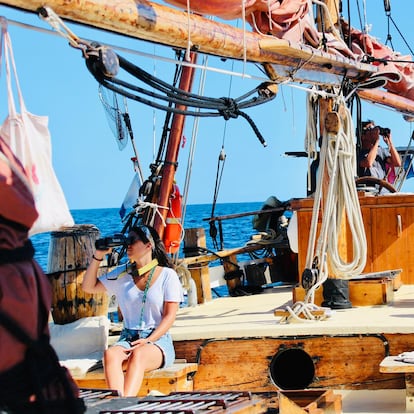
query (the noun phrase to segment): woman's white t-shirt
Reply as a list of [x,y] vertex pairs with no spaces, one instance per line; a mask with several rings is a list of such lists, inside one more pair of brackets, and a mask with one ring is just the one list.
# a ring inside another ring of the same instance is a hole
[[[135,284],[133,278],[130,274],[126,273],[121,274],[118,278],[112,279],[114,275],[110,273],[99,278],[107,290],[110,295],[115,295],[124,319],[124,327],[130,329],[151,329],[157,327],[160,323],[162,319],[163,313],[164,302],[177,302],[179,303],[183,301],[183,293],[181,283],[176,272],[172,268],[163,267],[161,272],[153,284],[149,287],[144,305],[143,320],[143,325],[141,325],[141,312],[144,293]],[[113,273],[120,272],[116,268]]]

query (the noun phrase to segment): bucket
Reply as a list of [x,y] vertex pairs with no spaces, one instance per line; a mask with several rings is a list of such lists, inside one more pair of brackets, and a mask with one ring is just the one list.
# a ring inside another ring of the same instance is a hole
[[265,274],[266,269],[268,265],[267,263],[256,263],[252,262],[254,263],[245,266],[245,272],[247,280],[247,284],[250,286],[262,287],[261,286],[266,284],[267,282]]
[[332,309],[345,309],[352,308],[352,304],[349,299],[349,280],[328,278],[323,284],[323,296],[324,300],[322,303],[322,307],[328,307]]
[[[76,225],[72,227],[66,227],[59,231],[51,232],[49,247],[47,272],[52,284],[52,307],[51,311],[53,319],[56,324],[66,324],[85,317],[108,315],[109,299],[107,293],[89,294],[84,292],[81,287],[83,276],[95,250],[94,245],[100,234],[99,230],[96,226],[85,224],[87,225]],[[99,270],[98,275],[102,274],[108,268],[104,267]]]

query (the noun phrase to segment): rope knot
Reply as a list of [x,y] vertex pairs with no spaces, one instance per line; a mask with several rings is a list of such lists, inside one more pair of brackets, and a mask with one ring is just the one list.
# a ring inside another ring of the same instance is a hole
[[236,119],[240,113],[239,107],[234,99],[226,97],[221,98],[222,102],[223,101],[225,108],[219,110],[220,116],[221,114],[226,121],[230,119],[231,118]]

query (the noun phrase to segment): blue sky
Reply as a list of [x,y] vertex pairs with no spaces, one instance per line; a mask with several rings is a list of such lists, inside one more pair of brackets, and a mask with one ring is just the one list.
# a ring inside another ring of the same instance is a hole
[[[119,151],[98,95],[98,85],[86,67],[80,51],[70,47],[64,38],[22,28],[11,24],[9,30],[13,44],[18,74],[27,109],[34,114],[49,116],[49,128],[52,136],[53,164],[57,175],[71,209],[120,207],[134,174],[131,158],[134,154],[130,142],[123,151]],[[188,200],[189,204],[212,203],[219,154],[223,144],[227,155],[218,202],[264,201],[272,194],[282,200],[306,195],[307,159],[291,158],[283,156],[284,151],[303,151],[305,125],[305,92],[283,85],[274,101],[247,111],[267,141],[268,146],[264,149],[245,120],[240,118],[226,122],[220,118],[201,118]],[[146,178],[160,138],[165,113],[133,102],[128,105],[142,169]],[[173,51],[168,48],[70,24],[71,29],[80,37],[173,58]],[[239,96],[255,87],[261,81],[208,72],[205,87],[205,95],[213,97]],[[377,120],[377,124],[391,128],[395,145],[406,146],[412,133],[412,124],[405,122],[399,114],[370,104],[363,104],[363,117]],[[174,68],[172,64],[124,52],[117,52],[166,82],[172,82]],[[387,23],[382,0],[367,0],[367,16],[372,25],[372,34],[385,41],[387,34]],[[405,6],[397,11],[398,1],[391,2],[393,19],[411,47],[414,47],[412,19]],[[261,77],[261,73],[254,65],[209,57],[209,66]],[[0,15],[9,19],[50,29],[48,25],[35,15],[0,6]],[[180,149],[179,168],[176,178],[179,185],[183,187],[193,125],[193,118],[188,118],[185,130],[187,141],[185,147]],[[0,116],[3,120],[7,114],[7,101],[5,72],[2,68],[0,83]],[[391,26],[393,47],[406,55],[410,52],[395,29]],[[406,183],[403,191],[414,191],[414,178]],[[194,85],[194,91],[198,91],[198,76]]]

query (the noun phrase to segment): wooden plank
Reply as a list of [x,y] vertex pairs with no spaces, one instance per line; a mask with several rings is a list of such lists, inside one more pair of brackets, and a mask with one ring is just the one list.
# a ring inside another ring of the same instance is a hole
[[342,411],[342,399],[340,395],[335,395],[332,390],[308,390],[288,391],[284,390],[279,392],[279,414],[340,414]]
[[[177,391],[193,391],[193,381],[191,377],[198,369],[198,365],[195,363],[175,363],[170,367],[156,370],[145,373],[143,382],[140,389],[138,396],[145,396],[152,390],[156,390],[164,394],[168,394]],[[88,372],[85,376],[79,377],[75,376],[73,377],[75,381],[80,388],[94,388],[107,389],[103,367],[92,372]]]
[[[345,389],[380,389],[386,387],[402,388],[401,378],[397,376],[391,376],[385,379],[378,369],[380,363],[386,353],[386,346],[381,335],[350,335],[348,336],[329,336],[265,338],[250,338],[215,340],[208,341],[198,348],[198,370],[194,378],[194,390],[234,390],[258,392],[275,390],[275,384],[271,377],[270,367],[273,359],[278,353],[292,349],[298,349],[309,355],[315,366],[315,376],[308,388],[332,388],[339,387]],[[290,372],[301,373],[303,369],[292,361]],[[176,349],[180,348],[179,344],[174,342]],[[290,374],[287,369],[286,375]]]
[[396,360],[397,356],[393,355],[395,356],[389,356],[383,359],[380,364],[380,372],[385,373],[414,373],[414,364],[402,362],[403,361],[398,361]]
[[192,265],[188,266],[188,270],[189,270],[194,281],[197,289],[197,304],[205,303],[212,300],[212,295],[210,285],[210,281],[208,265],[201,264],[199,265]]
[[209,254],[192,257],[186,257],[182,260],[188,265],[207,263],[213,261],[215,261],[220,258],[225,258],[230,256],[252,252],[263,249],[263,244],[248,244],[250,245],[235,248],[218,251],[213,254]]
[[[278,317],[287,318],[291,315],[290,314],[287,310],[283,309],[276,309],[274,312],[274,316]],[[318,319],[325,316],[325,311],[323,310],[314,310],[309,312],[316,318],[317,319]],[[305,318],[302,314],[298,317]]]
[[373,269],[402,268],[401,279],[403,283],[410,284],[414,284],[414,246],[412,242],[412,238],[414,233],[414,204],[409,205],[408,203],[404,206],[395,206],[391,205],[387,208],[372,208],[372,238],[376,241],[373,245]]
[[[299,338],[289,336],[246,338],[238,340],[231,340],[232,325],[229,329],[229,339],[221,341],[209,340],[173,340],[177,358],[184,358],[192,362],[198,362],[199,367],[194,379],[194,390],[216,390],[219,383],[223,390],[229,389],[232,384],[236,384],[234,389],[253,391],[263,389],[267,392],[275,391],[277,387],[269,379],[269,366],[272,359],[277,352],[283,349],[301,348],[310,355],[315,362],[317,379],[310,387],[315,388],[325,387],[347,389],[401,389],[405,388],[404,373],[390,373],[385,376],[380,372],[379,365],[386,355],[396,355],[414,348],[414,333],[408,334],[382,334],[379,328],[378,334],[362,335],[350,335],[332,337],[318,336]],[[210,350],[210,344],[216,342],[216,346]],[[203,354],[206,347],[209,354]],[[251,352],[244,352],[251,347]],[[224,317],[222,323],[227,323]],[[334,377],[337,371],[339,377]],[[259,354],[256,349],[261,349]],[[341,358],[336,357],[341,354]]]
[[380,365],[380,372],[385,373],[403,373],[405,378],[406,398],[406,411],[414,412],[414,363],[407,363],[402,361],[398,361],[396,356],[391,356],[384,358]]

